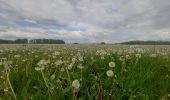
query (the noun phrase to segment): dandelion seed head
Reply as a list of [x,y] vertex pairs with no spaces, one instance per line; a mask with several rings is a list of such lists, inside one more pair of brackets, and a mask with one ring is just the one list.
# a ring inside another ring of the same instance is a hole
[[108,70],[106,73],[108,77],[112,77],[114,74],[112,70]]
[[74,80],[72,83],[72,87],[76,89],[79,89],[80,88],[80,84],[79,80]]
[[109,62],[109,67],[114,68],[116,64],[114,63],[116,62]]

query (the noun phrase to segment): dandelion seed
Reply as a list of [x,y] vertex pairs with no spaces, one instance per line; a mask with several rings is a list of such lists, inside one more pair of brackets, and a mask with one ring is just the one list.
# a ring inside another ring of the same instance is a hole
[[125,60],[123,56],[122,56],[118,59],[123,62],[125,61]]
[[8,92],[8,89],[4,89],[4,92]]
[[63,72],[66,70],[63,68],[62,67],[60,71]]
[[46,68],[43,66],[39,67],[35,67],[36,72],[37,71],[44,70]]
[[112,70],[108,70],[106,73],[108,77],[112,77],[114,74]]
[[141,54],[136,54],[134,55],[138,58],[141,58]]
[[76,60],[76,58],[74,56],[72,59],[73,64]]
[[83,57],[79,57],[79,61],[83,62],[81,61],[83,61]]
[[128,55],[125,56],[126,59],[130,59],[130,56]]
[[158,56],[155,54],[150,54],[150,57],[155,58]]
[[55,74],[51,75],[50,79],[54,80],[55,78]]
[[115,78],[117,78],[117,75],[114,75]]
[[63,64],[63,61],[61,60],[57,60],[55,63],[55,65],[59,66],[59,65]]
[[81,65],[83,64],[81,64],[77,66],[77,68],[82,69],[85,67]]
[[71,65],[68,65],[68,70],[71,70],[73,66],[73,64],[69,64]]
[[7,60],[7,58],[0,58],[3,60]]
[[77,90],[79,90],[80,86],[80,84],[79,80],[74,80],[72,83],[72,87]]
[[60,55],[60,52],[57,51],[52,54],[57,56]]
[[38,87],[37,86],[33,86],[34,89],[38,89]]
[[43,59],[39,61],[37,65],[39,66],[43,66],[47,64],[46,62],[47,61]]
[[109,67],[114,68],[116,64],[114,63],[116,62],[110,62],[109,65]]
[[20,55],[14,55],[14,58],[20,58]]

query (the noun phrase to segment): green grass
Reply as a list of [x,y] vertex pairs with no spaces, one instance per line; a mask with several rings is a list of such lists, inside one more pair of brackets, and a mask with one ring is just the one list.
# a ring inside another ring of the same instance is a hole
[[[22,47],[18,50],[5,50],[0,53],[0,59],[7,58],[7,60],[0,60],[0,62],[9,63],[6,61],[12,61],[13,63],[8,65],[9,69],[5,69],[5,64],[0,65],[0,77],[1,75],[0,82],[0,100],[14,100],[16,95],[16,100],[73,100],[71,99],[78,100],[160,100],[164,97],[168,99],[168,94],[170,94],[170,56],[166,55],[157,54],[157,57],[151,57],[148,55],[154,52],[149,52],[141,53],[142,57],[140,58],[135,57],[136,52],[130,54],[127,52],[121,54],[114,53],[110,51],[116,48],[104,47],[93,47],[87,46],[70,47],[60,46],[53,48],[45,48],[40,46],[38,47],[30,47],[26,49]],[[44,70],[40,71],[36,71],[35,67],[39,66],[37,64],[41,59],[45,59],[49,61]],[[78,52],[83,57],[83,61],[76,60],[71,70],[68,70],[67,67],[72,61],[70,60],[74,57],[78,57]],[[80,81],[80,88],[78,92],[73,92],[72,81],[76,79]],[[103,55],[105,59],[101,60],[101,55],[96,55],[96,50],[102,50],[108,51]],[[115,73],[113,77],[108,77],[106,74],[107,70],[111,70]],[[116,63],[115,68],[110,68],[108,63],[112,61]],[[127,55],[131,56],[123,61],[119,60],[121,56],[125,56]],[[61,60],[65,63],[58,65],[58,66],[54,64],[57,60]],[[61,52],[61,54],[54,57],[52,57],[55,51]],[[82,69],[77,68],[80,63],[85,67]],[[14,55],[20,55],[21,57],[15,59]],[[54,79],[51,78],[52,75],[56,75]],[[65,71],[61,71],[63,67]],[[9,74],[9,82],[8,79],[8,72]],[[39,57],[34,57],[37,55]],[[13,88],[14,94],[12,91]],[[90,58],[93,57],[93,59]]]

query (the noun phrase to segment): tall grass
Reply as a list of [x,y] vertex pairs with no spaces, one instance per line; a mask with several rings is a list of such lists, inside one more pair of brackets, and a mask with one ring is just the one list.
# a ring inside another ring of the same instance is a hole
[[[2,46],[3,48],[0,53],[0,99],[5,100],[166,100],[170,99],[170,49],[166,47],[146,47],[144,46],[140,47],[118,46],[117,47],[110,45],[83,45],[85,46],[75,45],[72,46],[68,45],[33,45],[25,47],[21,45],[17,46],[13,45],[9,47]],[[113,71],[114,75],[109,76],[105,73],[109,70]],[[115,63],[115,67],[110,67],[109,65],[110,61]],[[79,85],[78,83],[74,85],[71,83],[75,80],[79,80]],[[78,84],[78,88],[74,87]]]

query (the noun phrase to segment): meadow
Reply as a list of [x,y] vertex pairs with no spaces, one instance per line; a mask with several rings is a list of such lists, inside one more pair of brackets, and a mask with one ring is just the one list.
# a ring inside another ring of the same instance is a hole
[[1,44],[0,47],[0,100],[170,100],[170,46],[160,45],[162,46],[157,45],[111,45],[107,44],[103,45],[97,44],[90,45],[86,44],[81,45],[77,44],[53,45],[29,45],[15,44],[9,45]]

